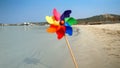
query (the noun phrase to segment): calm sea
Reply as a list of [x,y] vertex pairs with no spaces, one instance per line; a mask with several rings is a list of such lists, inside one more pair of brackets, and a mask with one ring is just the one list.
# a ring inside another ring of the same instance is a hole
[[42,26],[0,26],[0,68],[74,68],[74,66],[70,56],[68,50],[66,46],[65,41],[64,39],[60,40],[57,40],[56,35],[57,34],[50,34],[46,32],[46,28],[48,27]]

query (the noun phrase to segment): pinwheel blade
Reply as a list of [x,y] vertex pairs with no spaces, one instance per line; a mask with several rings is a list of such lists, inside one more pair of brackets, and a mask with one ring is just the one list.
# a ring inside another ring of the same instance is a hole
[[77,24],[77,20],[71,17],[67,18],[65,18],[65,22],[67,22],[70,26],[74,24]]
[[65,22],[65,26],[70,26],[69,23]]
[[66,30],[65,26],[60,26],[58,30],[56,32],[58,40],[59,39],[61,39],[65,34],[65,30]]
[[66,26],[66,33],[71,36],[72,36],[73,31],[72,27],[68,26]]
[[46,16],[46,19],[49,24],[53,24],[54,22],[52,16]]
[[70,15],[72,11],[70,10],[66,10],[66,12],[65,10],[63,14],[62,14],[60,19],[63,20],[65,19],[63,18],[70,17]]
[[49,25],[51,26],[47,29],[47,32],[51,33],[55,33],[57,30],[58,26],[53,25]]
[[59,21],[56,21],[53,16],[46,16],[46,19],[49,24],[59,25]]
[[54,7],[53,12],[53,14],[56,21],[59,21],[60,19],[60,14]]

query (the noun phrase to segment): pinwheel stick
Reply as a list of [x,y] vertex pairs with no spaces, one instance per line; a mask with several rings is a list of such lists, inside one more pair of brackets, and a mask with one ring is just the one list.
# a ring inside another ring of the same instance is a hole
[[74,62],[75,68],[78,68],[78,65],[74,55],[69,43],[68,38],[67,40],[67,36],[64,36],[65,39],[69,50],[73,61]]

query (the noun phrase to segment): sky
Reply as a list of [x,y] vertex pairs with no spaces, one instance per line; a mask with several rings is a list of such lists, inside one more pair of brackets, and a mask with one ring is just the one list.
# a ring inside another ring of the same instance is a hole
[[120,15],[120,0],[0,0],[0,23],[15,23],[32,22],[42,22],[46,21],[45,18],[46,15],[51,16],[52,14],[53,7],[54,8],[56,8],[61,14],[66,10],[72,10],[71,16],[77,19],[81,18],[85,18],[90,17],[95,15],[106,14],[116,14]]

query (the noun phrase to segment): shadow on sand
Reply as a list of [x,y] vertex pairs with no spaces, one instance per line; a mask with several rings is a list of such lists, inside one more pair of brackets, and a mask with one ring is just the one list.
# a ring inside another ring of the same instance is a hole
[[46,67],[47,68],[53,68],[44,63],[39,60],[41,59],[31,58],[25,58],[23,62],[25,62],[27,64],[31,64],[35,65],[40,64]]

